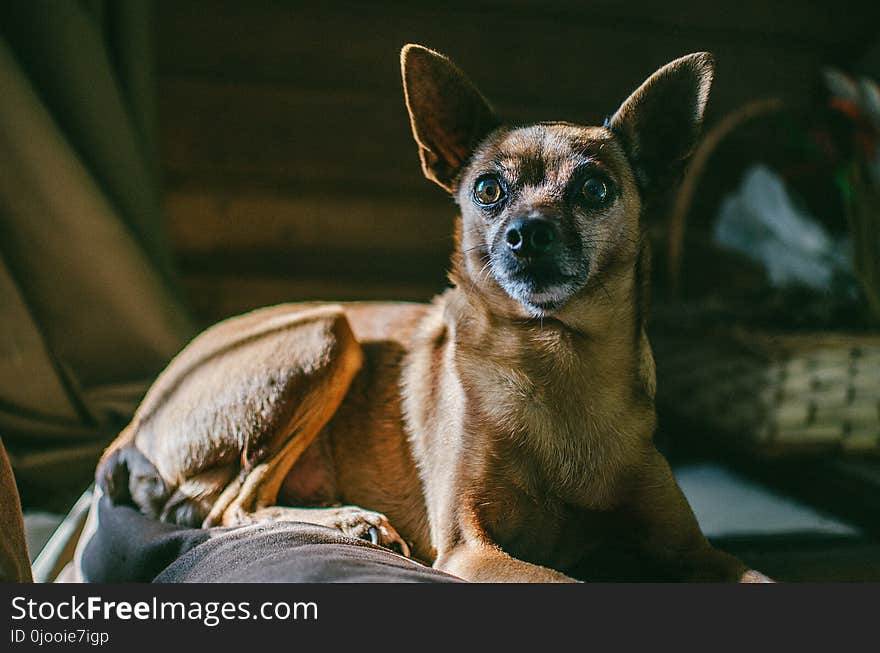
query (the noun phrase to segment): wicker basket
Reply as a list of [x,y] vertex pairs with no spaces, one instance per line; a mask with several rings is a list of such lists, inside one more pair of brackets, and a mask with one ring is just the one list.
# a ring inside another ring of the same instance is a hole
[[764,456],[842,452],[849,454],[880,454],[880,337],[842,334],[774,335],[736,328],[692,333],[679,330],[654,339],[660,380],[658,401],[662,414],[696,427],[730,446]]
[[[658,369],[658,402],[662,420],[687,424],[689,429],[730,446],[762,456],[825,454],[832,452],[851,454],[880,454],[880,335],[836,333],[770,333],[743,326],[730,327],[730,320],[711,316],[711,312],[693,304],[682,303],[659,309],[652,335]],[[776,99],[754,101],[725,117],[703,140],[697,148],[674,205],[668,232],[668,276],[674,295],[680,274],[686,217],[698,182],[713,150],[730,132],[750,119],[778,111],[783,105]]]

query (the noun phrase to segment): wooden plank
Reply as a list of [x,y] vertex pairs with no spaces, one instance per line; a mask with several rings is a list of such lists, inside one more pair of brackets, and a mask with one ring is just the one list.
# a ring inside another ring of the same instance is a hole
[[434,256],[439,252],[445,257],[452,246],[453,219],[458,208],[440,192],[436,192],[425,182],[424,199],[405,197],[368,197],[326,193],[304,195],[256,189],[233,189],[225,187],[192,187],[172,189],[166,197],[166,210],[171,237],[175,250],[183,256],[202,255],[231,250],[283,252],[313,248],[360,251],[367,255],[372,251]]
[[440,278],[433,284],[378,280],[340,282],[329,278],[317,278],[313,279],[231,275],[227,276],[191,273],[183,277],[183,286],[198,317],[204,326],[224,318],[258,308],[285,302],[317,300],[324,301],[349,301],[372,300],[403,301],[427,301],[445,286]]
[[161,146],[165,168],[171,180],[199,181],[223,186],[243,180],[253,184],[285,185],[298,190],[319,188],[326,190],[328,181],[346,181],[338,188],[347,192],[366,192],[379,184],[385,186],[399,184],[408,189],[428,187],[422,178],[404,106],[398,99],[319,93],[284,87],[230,85],[199,81],[165,80],[160,87]]
[[329,245],[323,247],[259,250],[244,250],[234,246],[227,249],[204,252],[187,252],[180,256],[180,267],[184,273],[224,275],[237,274],[296,279],[329,279],[339,283],[390,282],[404,281],[419,285],[431,283],[441,278],[449,263],[449,248],[439,248],[434,252],[405,252],[377,249],[340,249]]

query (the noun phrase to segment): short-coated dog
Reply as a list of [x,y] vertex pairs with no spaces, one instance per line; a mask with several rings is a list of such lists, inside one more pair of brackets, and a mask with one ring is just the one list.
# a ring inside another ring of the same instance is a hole
[[465,579],[475,581],[566,581],[599,550],[623,551],[669,580],[769,581],[706,541],[664,458],[655,447],[655,367],[645,328],[650,251],[644,229],[646,207],[674,183],[697,139],[713,75],[712,56],[700,52],[673,61],[650,76],[601,127],[562,122],[506,126],[464,74],[441,53],[408,44],[401,55],[405,99],[425,176],[449,192],[460,209],[448,290],[430,303],[287,304],[259,310],[218,323],[194,339],[159,376],[128,426],[106,452],[98,468],[98,481],[113,500],[131,502],[148,515],[177,524],[235,526],[267,520],[293,520],[325,525],[399,551]]

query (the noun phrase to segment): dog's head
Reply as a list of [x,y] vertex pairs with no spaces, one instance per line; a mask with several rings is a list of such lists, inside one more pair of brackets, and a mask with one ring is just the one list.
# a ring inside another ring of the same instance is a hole
[[462,211],[454,273],[459,284],[476,288],[504,313],[520,317],[551,316],[578,310],[579,301],[604,284],[602,279],[637,261],[641,244],[641,215],[645,199],[673,181],[697,139],[712,79],[713,66],[710,54],[696,53],[671,62],[650,76],[602,126],[583,126],[560,122],[545,122],[519,127],[505,126],[466,76],[443,55],[417,45],[406,45],[402,52],[402,70],[406,101],[425,176],[451,193]]

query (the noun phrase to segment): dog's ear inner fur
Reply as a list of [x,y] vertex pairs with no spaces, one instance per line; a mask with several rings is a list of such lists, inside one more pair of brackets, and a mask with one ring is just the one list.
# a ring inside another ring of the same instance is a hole
[[499,125],[499,121],[487,102],[464,74],[445,56],[419,45],[408,44],[401,51],[401,63],[405,100],[425,176],[448,191],[453,191],[457,176],[479,142]]
[[607,124],[621,140],[635,170],[638,181],[643,190],[653,190],[656,185],[674,178],[680,173],[698,138],[713,78],[714,64],[710,53],[702,52],[688,55],[663,66],[647,79],[620,107]]

